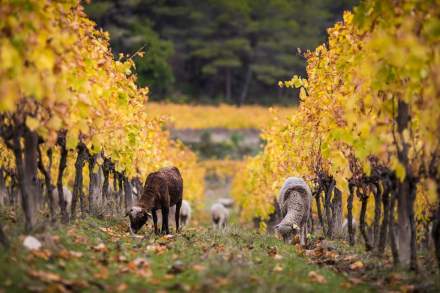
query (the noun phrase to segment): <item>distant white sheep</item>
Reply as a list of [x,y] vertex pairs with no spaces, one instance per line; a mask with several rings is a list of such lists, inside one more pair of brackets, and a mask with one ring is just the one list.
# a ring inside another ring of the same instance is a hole
[[308,185],[302,178],[296,177],[288,177],[284,183],[279,195],[278,201],[281,211],[282,217],[284,217],[279,224],[275,226],[275,230],[280,234],[285,242],[291,243],[292,237],[299,232],[300,234],[300,244],[304,246],[306,244],[307,230],[307,222],[309,217],[312,194]]
[[[180,225],[183,226],[188,225],[190,220],[192,211],[191,206],[189,202],[185,200],[182,200],[182,203],[180,211]],[[174,220],[176,207],[175,205],[170,207],[168,220],[171,225],[174,225],[175,219]],[[157,210],[156,212],[158,217],[158,224],[160,227],[162,222],[161,217],[161,210]]]
[[[70,214],[71,205],[72,199],[72,193],[67,186],[63,186],[63,195],[67,205],[66,206],[67,213]],[[53,197],[55,201],[56,202],[60,201],[59,200],[58,190],[56,186],[53,190]]]
[[[349,237],[348,224],[348,220],[349,219],[345,218],[343,223],[342,226],[342,231],[343,235],[347,240]],[[355,236],[357,228],[357,223],[355,219],[353,217],[352,221],[352,225],[354,233]]]
[[211,213],[213,225],[214,229],[221,229],[225,228],[229,217],[229,213],[228,209],[224,207],[221,203],[214,203],[211,208]]
[[188,225],[191,217],[191,212],[192,212],[190,203],[188,201],[184,200],[182,200],[182,203],[180,211],[180,222],[182,226],[184,226]]

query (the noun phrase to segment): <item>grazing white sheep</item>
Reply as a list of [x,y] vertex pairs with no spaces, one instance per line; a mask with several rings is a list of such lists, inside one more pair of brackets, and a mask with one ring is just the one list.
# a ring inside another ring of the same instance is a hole
[[[63,186],[63,195],[67,205],[66,206],[67,213],[70,214],[71,205],[72,199],[72,193],[67,186]],[[56,186],[53,190],[53,197],[56,203],[59,199],[58,190]]]
[[[183,226],[188,225],[191,217],[191,212],[192,212],[190,203],[186,200],[182,200],[182,203],[180,211],[180,224]],[[170,207],[168,220],[171,225],[175,226],[174,224],[175,218],[174,220],[176,207],[175,205]],[[162,217],[161,210],[157,210],[156,212],[158,217],[158,225],[160,226],[162,222],[161,217]]]
[[226,225],[229,217],[229,213],[228,209],[224,207],[221,203],[214,203],[211,208],[211,213],[213,224],[214,229],[221,229],[225,228]]
[[180,222],[182,226],[184,226],[188,225],[191,217],[191,212],[192,212],[190,203],[188,201],[184,200],[182,200],[182,203],[180,211]]
[[309,217],[312,194],[307,184],[302,178],[296,177],[287,178],[282,187],[279,194],[278,203],[280,207],[283,219],[274,229],[280,234],[285,242],[291,243],[293,236],[299,232],[300,234],[300,244],[304,246],[306,244],[307,230],[307,222]]
[[[348,239],[349,237],[348,224],[348,220],[349,219],[345,218],[343,223],[342,226],[342,232],[345,238]],[[357,227],[357,223],[355,219],[353,217],[352,221],[352,225],[354,233],[355,235],[356,233]]]

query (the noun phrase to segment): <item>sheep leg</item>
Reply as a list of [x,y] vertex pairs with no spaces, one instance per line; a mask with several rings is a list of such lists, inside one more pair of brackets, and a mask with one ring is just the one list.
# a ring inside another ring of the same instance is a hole
[[180,211],[182,203],[182,201],[179,201],[176,205],[175,214],[176,230],[176,234],[179,230],[180,213]]
[[305,245],[307,245],[307,241],[308,229],[307,224],[304,229],[304,241]]
[[154,231],[157,236],[159,233],[157,225],[158,217],[157,219],[157,214],[155,209],[153,209],[152,212],[153,221],[154,225]]
[[166,207],[162,208],[162,227],[161,232],[167,234],[169,234],[169,227],[168,223],[169,211],[169,207]]
[[300,229],[300,244],[301,246],[305,246],[305,225],[303,225]]

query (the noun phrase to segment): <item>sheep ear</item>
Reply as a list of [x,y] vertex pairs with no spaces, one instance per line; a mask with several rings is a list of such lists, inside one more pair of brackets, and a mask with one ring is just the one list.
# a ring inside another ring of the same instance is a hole
[[130,213],[129,212],[128,210],[125,215],[125,217],[128,217]]
[[146,212],[147,216],[151,218],[152,216],[153,215],[149,212]]

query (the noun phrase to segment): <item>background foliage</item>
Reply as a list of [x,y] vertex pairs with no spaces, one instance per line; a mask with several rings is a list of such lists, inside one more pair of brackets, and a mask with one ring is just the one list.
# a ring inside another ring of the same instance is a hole
[[98,0],[86,6],[86,11],[98,24],[110,33],[112,47],[116,54],[120,52],[134,52],[143,47],[146,53],[144,57],[135,59],[141,85],[148,85],[152,90],[151,97],[156,100],[169,99],[180,102],[192,101],[214,103],[223,102],[239,104],[246,103],[296,103],[296,92],[275,88],[277,81],[287,79],[292,71],[302,73],[306,72],[304,58],[299,54],[295,54],[296,49],[312,49],[324,40],[326,28],[341,16],[343,10],[348,9],[359,1],[353,0],[334,1],[326,0],[278,0],[274,1],[260,0],[186,0],[182,1],[164,0]]

